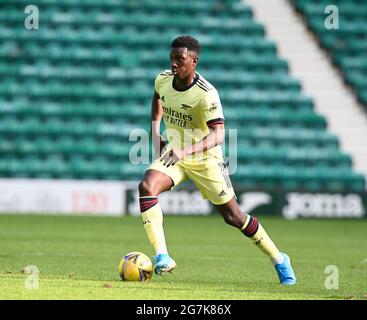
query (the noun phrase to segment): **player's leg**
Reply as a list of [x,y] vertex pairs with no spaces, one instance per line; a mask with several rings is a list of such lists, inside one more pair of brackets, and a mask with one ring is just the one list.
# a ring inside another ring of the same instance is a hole
[[226,222],[227,223],[241,230],[244,235],[252,240],[254,244],[262,250],[265,254],[269,256],[275,267],[281,284],[286,284],[291,285],[296,283],[296,278],[288,256],[284,253],[280,252],[259,221],[254,217],[244,213],[240,209],[235,198],[232,198],[229,202],[219,205],[215,205],[215,206],[221,214]]
[[163,214],[158,201],[158,195],[163,192],[169,190],[175,185],[186,179],[184,172],[180,166],[173,166],[169,168],[165,168],[159,160],[154,162],[145,173],[143,180],[139,183],[139,196],[140,208],[142,215],[144,228],[153,247],[154,247],[156,255],[155,272],[157,274],[161,274],[164,272],[169,272],[176,268],[176,262],[169,256],[164,233],[163,222]]
[[144,228],[152,245],[155,249],[156,255],[168,253],[164,234],[163,223],[163,216],[161,208],[158,201],[158,195],[163,192],[171,189],[173,183],[170,177],[163,173],[155,170],[147,170],[142,181],[139,183],[139,198],[140,210],[142,215]]
[[271,258],[274,263],[283,262],[283,257],[266,232],[262,226],[255,217],[243,213],[239,207],[235,198],[232,198],[229,202],[219,205],[214,205],[223,217],[226,223],[237,228],[241,230],[244,235],[248,237],[266,254]]
[[204,197],[208,199],[216,207],[223,217],[226,223],[239,229],[244,235],[248,237],[266,254],[270,257],[274,264],[282,284],[295,284],[295,278],[294,273],[289,261],[289,257],[279,251],[269,236],[256,218],[242,212],[237,203],[234,191],[228,175],[227,167],[224,162],[208,161],[207,169],[199,171],[191,170],[186,174],[192,179],[199,189]]

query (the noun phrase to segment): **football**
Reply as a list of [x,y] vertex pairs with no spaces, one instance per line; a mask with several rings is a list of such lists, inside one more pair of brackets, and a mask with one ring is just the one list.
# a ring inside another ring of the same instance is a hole
[[139,252],[130,252],[123,257],[120,262],[118,268],[120,276],[123,281],[142,281],[140,282],[148,281],[152,278],[153,272],[153,266],[152,262],[148,256],[143,253]]

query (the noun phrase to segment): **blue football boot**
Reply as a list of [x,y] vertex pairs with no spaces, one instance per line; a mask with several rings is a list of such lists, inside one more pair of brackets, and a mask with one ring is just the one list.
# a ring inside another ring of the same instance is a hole
[[176,264],[174,260],[167,254],[160,254],[156,256],[155,257],[155,266],[154,270],[157,275],[161,275],[166,272],[172,272],[172,270],[176,268],[177,265]]
[[285,285],[294,285],[296,282],[296,277],[290,262],[290,259],[288,255],[282,252],[280,253],[284,256],[284,260],[283,263],[274,265],[277,272],[280,282],[280,284]]

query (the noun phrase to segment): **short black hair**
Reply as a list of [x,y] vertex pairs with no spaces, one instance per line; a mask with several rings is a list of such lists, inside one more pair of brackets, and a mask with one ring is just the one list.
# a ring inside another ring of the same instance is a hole
[[179,36],[172,41],[171,47],[174,48],[179,48],[186,47],[189,51],[193,51],[197,53],[199,56],[200,50],[200,45],[197,39],[194,38],[190,36]]

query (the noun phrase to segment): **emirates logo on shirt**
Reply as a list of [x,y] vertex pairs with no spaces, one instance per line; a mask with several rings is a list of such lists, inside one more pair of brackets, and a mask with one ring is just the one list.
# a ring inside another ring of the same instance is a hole
[[188,115],[181,112],[179,112],[169,107],[162,106],[164,114],[163,117],[166,124],[168,123],[176,125],[183,128],[187,128],[188,121],[192,121],[193,119],[192,115]]

